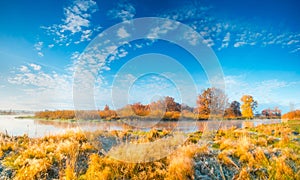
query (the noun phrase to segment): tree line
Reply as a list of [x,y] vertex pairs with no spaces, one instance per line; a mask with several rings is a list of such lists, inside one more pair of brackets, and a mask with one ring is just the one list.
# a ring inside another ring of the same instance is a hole
[[283,119],[296,120],[300,120],[300,110],[296,110],[289,112],[283,115],[282,117]]
[[82,110],[78,111],[70,110],[64,110],[48,111],[44,111],[36,112],[35,114],[35,118],[48,119],[52,120],[55,119],[70,120],[81,119],[85,120],[90,119],[90,120],[101,119],[111,120],[112,119],[118,119],[117,112],[113,110],[110,110],[107,104],[103,110]]
[[[166,120],[177,120],[180,118],[203,120],[212,119],[250,119],[254,118],[254,112],[258,105],[258,104],[251,95],[243,95],[241,98],[241,103],[235,100],[229,103],[228,97],[222,89],[214,88],[207,88],[198,95],[196,103],[197,107],[191,107],[185,104],[181,104],[175,101],[173,97],[168,96],[148,104],[137,103],[129,104],[122,108],[115,110],[111,110],[107,104],[103,110],[76,111],[72,110],[44,111],[35,113],[35,117],[39,118],[52,119],[99,119],[99,118],[108,120],[121,118],[142,119],[155,119],[160,118]],[[274,110],[268,109],[262,111],[262,115],[267,118],[277,118],[281,116],[281,112],[277,107]]]
[[251,95],[245,95],[241,97],[242,105],[238,101],[234,100],[230,104],[228,98],[224,91],[220,89],[216,88],[206,88],[208,89],[202,91],[202,94],[199,95],[197,99],[197,105],[196,112],[198,116],[197,119],[252,119],[254,116],[254,112],[258,104]]

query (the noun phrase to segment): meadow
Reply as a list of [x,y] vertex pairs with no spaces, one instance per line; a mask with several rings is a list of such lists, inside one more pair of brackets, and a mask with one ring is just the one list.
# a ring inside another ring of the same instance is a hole
[[[300,121],[294,120],[286,123],[267,125],[260,125],[256,127],[240,129],[233,127],[229,129],[223,129],[213,132],[197,132],[186,134],[187,138],[184,143],[176,146],[170,141],[166,144],[156,143],[159,139],[176,136],[167,130],[159,130],[153,129],[148,132],[134,131],[130,129],[119,131],[104,131],[92,132],[70,131],[63,134],[46,136],[41,138],[30,138],[26,135],[13,137],[0,133],[0,179],[14,179],[18,180],[37,179],[77,179],[81,180],[90,179],[195,179],[300,179]],[[113,157],[124,156],[129,152],[132,158],[139,159],[152,152],[161,152],[167,147],[173,148],[172,153],[160,158],[155,158],[159,153],[142,162],[134,163],[118,160]],[[143,149],[130,149],[130,145],[147,143],[153,142],[154,146]]]

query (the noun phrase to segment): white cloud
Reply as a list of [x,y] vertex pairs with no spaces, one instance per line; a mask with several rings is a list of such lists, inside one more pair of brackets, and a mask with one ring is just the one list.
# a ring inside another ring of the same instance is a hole
[[163,35],[167,34],[168,32],[173,30],[177,28],[180,24],[178,22],[169,20],[166,20],[165,23],[160,26],[158,26],[154,28],[150,29],[150,31],[148,35],[147,34],[147,38],[152,39],[156,39]]
[[295,40],[294,39],[290,40],[288,43],[287,41],[287,45],[290,45],[295,44],[299,42],[299,40]]
[[273,89],[286,87],[290,85],[291,84],[284,81],[280,81],[277,79],[272,79],[270,80],[266,80],[259,83],[257,83],[259,88],[261,88],[265,89],[267,86],[267,89]]
[[[100,26],[93,26],[91,23],[92,14],[96,12],[98,9],[96,2],[92,0],[76,0],[69,6],[64,8],[64,17],[61,24],[55,24],[51,26],[42,26],[41,28],[46,30],[47,34],[53,37],[54,43],[59,45],[63,45],[67,46],[73,43],[77,44],[83,42],[90,41],[95,32],[100,30]],[[52,48],[55,44],[51,44],[48,48]]]
[[47,109],[68,108],[72,108],[73,99],[72,98],[72,76],[65,74],[59,74],[53,71],[49,73],[41,70],[41,66],[34,64],[27,64],[29,65],[24,65],[19,68],[20,71],[16,73],[13,77],[9,77],[8,80],[9,83],[15,85],[21,85],[22,87],[18,95],[18,99],[23,99],[20,101],[14,101],[15,106],[19,106],[23,105],[23,108],[31,108],[37,110]]
[[119,19],[123,21],[127,21],[133,19],[136,13],[134,6],[129,3],[125,2],[121,2],[123,3],[119,3],[116,8],[113,9],[108,11],[107,15],[110,17],[114,19]]
[[166,11],[162,14],[158,14],[158,16],[175,20],[180,21],[190,26],[198,32],[205,39],[204,43],[206,43],[210,46],[214,46],[215,49],[221,50],[225,48],[232,47],[238,48],[244,46],[259,46],[263,47],[272,45],[276,45],[285,48],[289,49],[289,53],[299,53],[300,41],[300,34],[292,32],[278,32],[277,34],[273,33],[276,27],[265,26],[258,26],[252,22],[245,22],[238,18],[234,19],[228,19],[220,17],[214,15],[213,7],[206,7],[205,5],[196,3],[191,3],[180,8],[170,11]]
[[36,50],[37,51],[39,56],[42,57],[45,55],[42,53],[42,49],[44,44],[42,41],[40,41],[34,44],[35,51]]
[[77,51],[76,51],[72,53],[71,58],[72,60],[76,60],[80,57],[80,53]]
[[20,71],[24,73],[29,71],[28,67],[26,66],[21,66],[19,69]]
[[203,15],[204,17],[206,14],[212,7],[205,6],[201,4],[195,4],[194,2],[192,3],[186,2],[187,5],[177,9],[164,11],[166,12],[162,14],[158,14],[158,16],[170,19],[181,21],[186,21],[191,19],[195,20],[196,19],[203,19]]
[[42,57],[45,55],[41,52],[38,52],[38,54],[41,58]]
[[34,46],[37,51],[41,51],[43,46],[43,42],[42,41],[38,41],[40,42],[37,42]]
[[125,38],[130,36],[130,35],[126,30],[124,27],[120,27],[122,28],[118,29],[117,34],[120,38]]
[[239,101],[242,96],[246,94],[253,95],[254,99],[258,101],[259,107],[258,109],[262,109],[260,105],[267,104],[276,104],[282,106],[288,106],[289,102],[292,102],[294,98],[290,98],[298,95],[294,94],[293,95],[287,94],[283,94],[282,92],[286,91],[290,92],[291,87],[293,89],[300,85],[300,81],[293,81],[289,82],[281,80],[276,79],[272,79],[260,81],[248,82],[246,75],[240,75],[238,76],[225,76],[226,93],[227,93],[230,100],[231,101],[235,100]]
[[297,48],[291,51],[291,53],[293,53],[300,52],[300,47]]
[[220,48],[220,49],[225,48],[227,48],[229,46],[230,38],[230,32],[227,32],[223,40],[222,39],[222,44]]
[[209,47],[211,47],[215,45],[213,40],[210,38],[208,39],[203,39],[205,40],[201,41]]
[[21,66],[20,71],[15,74],[15,76],[9,78],[8,81],[13,84],[26,85],[32,85],[38,87],[44,87],[52,89],[59,85],[61,83],[66,81],[68,76],[64,75],[60,75],[53,71],[51,73],[47,73],[41,70],[41,66],[36,64],[30,64],[25,66],[26,65]]
[[188,31],[184,33],[184,38],[189,41],[190,44],[194,46],[197,45],[198,42],[199,44],[198,39],[199,39],[197,33],[196,33],[192,31]]
[[31,67],[36,71],[37,71],[41,70],[41,66],[36,64],[30,64]]
[[240,47],[247,44],[246,42],[240,42],[242,41],[234,43],[234,47]]
[[77,14],[70,9],[69,8],[65,8],[65,19],[63,19],[64,24],[61,27],[61,28],[60,32],[64,33],[65,31],[69,31],[73,34],[82,31],[83,26],[84,27],[89,27],[90,25],[90,21],[82,16],[80,15],[82,14]]
[[[78,91],[78,93],[83,93],[84,95],[86,90],[90,89],[91,85],[98,79],[101,85],[106,83],[101,74],[105,71],[110,71],[110,62],[122,57],[126,56],[127,51],[120,46],[126,42],[121,42],[120,44],[116,44],[110,41],[101,42],[94,46],[90,46],[81,54],[78,52],[74,52],[71,58],[75,61],[70,69],[75,76],[74,84],[81,87],[82,91]],[[117,39],[117,33],[115,37]]]

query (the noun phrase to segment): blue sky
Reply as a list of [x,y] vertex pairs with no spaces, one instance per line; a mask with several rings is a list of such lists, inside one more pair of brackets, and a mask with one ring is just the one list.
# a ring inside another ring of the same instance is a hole
[[[271,0],[255,1],[222,0],[180,1],[157,1],[153,0],[137,1],[103,1],[83,0],[69,1],[53,0],[49,1],[27,0],[2,0],[0,4],[0,109],[19,109],[32,110],[55,109],[74,109],[73,98],[73,87],[74,77],[80,56],[98,35],[117,23],[129,21],[135,18],[148,17],[160,17],[178,21],[189,26],[203,37],[202,43],[213,50],[223,70],[226,89],[226,93],[230,100],[239,100],[243,94],[250,94],[259,102],[258,110],[278,106],[285,112],[295,108],[300,108],[300,15],[298,8],[300,4],[297,0],[275,1]],[[185,67],[192,77],[198,92],[210,86],[205,72],[201,66],[191,55],[176,45],[161,41],[140,40],[120,47],[111,60],[107,59],[101,65],[100,71],[96,72],[96,77],[94,93],[96,104],[100,109],[106,104],[112,105],[112,87],[114,79],[121,67],[135,57],[148,53],[156,53],[168,55]],[[128,72],[128,78],[137,79],[128,92],[135,93],[137,97],[149,97],[142,99],[132,99],[132,101],[140,101],[145,103],[156,95],[172,95],[180,102],[180,97],[176,91],[176,85],[166,77],[150,75],[143,79],[134,78],[134,72]],[[119,35],[132,36],[121,30]],[[170,74],[177,74],[170,68],[166,70]],[[191,96],[189,104],[194,105],[195,101]]]

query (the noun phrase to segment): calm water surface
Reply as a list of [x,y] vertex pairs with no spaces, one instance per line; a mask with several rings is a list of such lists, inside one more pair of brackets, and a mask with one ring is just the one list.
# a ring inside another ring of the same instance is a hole
[[7,133],[8,135],[12,135],[17,136],[26,134],[31,137],[41,137],[47,135],[58,134],[70,130],[78,129],[91,131],[100,130],[120,130],[128,128],[138,129],[146,131],[154,127],[160,129],[175,130],[187,132],[199,131],[216,129],[223,128],[229,128],[234,126],[240,128],[247,126],[254,127],[261,124],[265,124],[280,123],[281,119],[271,120],[266,119],[262,120],[257,120],[245,121],[241,120],[221,121],[194,121],[190,120],[170,121],[142,121],[104,121],[72,122],[68,121],[64,122],[60,121],[50,121],[31,119],[16,119],[14,115],[0,115],[0,132]]

